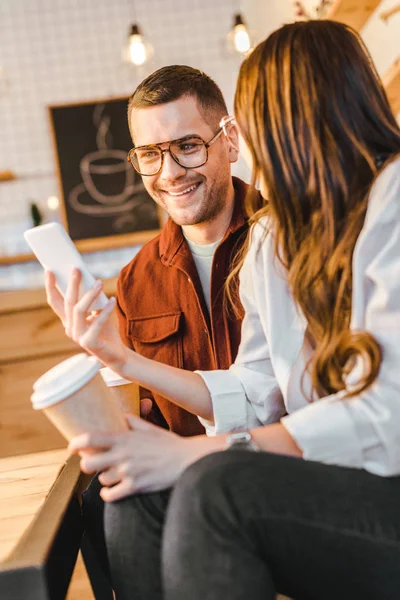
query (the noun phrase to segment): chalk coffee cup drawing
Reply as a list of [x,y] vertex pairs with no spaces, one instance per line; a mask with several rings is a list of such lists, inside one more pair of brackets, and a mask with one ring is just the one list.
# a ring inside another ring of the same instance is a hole
[[35,410],[42,410],[68,441],[75,436],[85,432],[99,431],[119,432],[129,430],[124,416],[109,389],[105,384],[100,374],[101,363],[96,359],[84,353],[80,353],[71,357],[60,363],[42,375],[33,385],[34,392],[31,397],[32,405]]
[[108,367],[103,367],[100,371],[103,380],[113,395],[119,407],[124,413],[133,414],[140,417],[140,396],[139,385],[129,380],[124,379]]
[[105,204],[119,204],[123,203],[132,191],[135,175],[126,158],[126,152],[115,149],[103,149],[85,155],[80,164],[80,170],[84,184],[91,197],[100,203]]

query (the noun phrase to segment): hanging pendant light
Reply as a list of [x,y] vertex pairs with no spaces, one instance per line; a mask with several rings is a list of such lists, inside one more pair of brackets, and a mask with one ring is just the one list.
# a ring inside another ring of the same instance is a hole
[[250,33],[245,22],[243,17],[241,13],[234,14],[234,23],[232,28],[227,35],[227,46],[230,51],[245,55],[251,50],[253,45]]
[[234,20],[234,26],[233,30],[234,36],[234,42],[236,50],[241,53],[246,53],[251,49],[251,44],[250,35],[241,14],[236,14]]
[[134,0],[128,0],[131,11],[131,24],[127,40],[122,53],[123,60],[131,65],[139,67],[145,63],[153,56],[154,52],[153,46],[146,41],[138,24]]
[[133,23],[130,28],[127,45],[123,53],[124,60],[136,66],[141,66],[153,56],[154,52],[152,45],[145,41],[138,23]]

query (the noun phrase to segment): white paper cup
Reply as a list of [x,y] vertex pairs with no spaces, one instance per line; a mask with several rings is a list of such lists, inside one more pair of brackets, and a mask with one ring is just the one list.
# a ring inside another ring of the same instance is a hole
[[108,367],[100,368],[100,372],[103,380],[116,400],[121,410],[125,413],[133,414],[140,417],[140,393],[138,384],[123,378],[111,369]]
[[34,392],[31,397],[34,410],[42,410],[68,441],[75,436],[85,432],[96,431],[104,431],[113,432],[126,431],[128,427],[123,414],[99,373],[101,364],[97,359],[82,353],[73,356],[58,364],[43,375],[33,385]]

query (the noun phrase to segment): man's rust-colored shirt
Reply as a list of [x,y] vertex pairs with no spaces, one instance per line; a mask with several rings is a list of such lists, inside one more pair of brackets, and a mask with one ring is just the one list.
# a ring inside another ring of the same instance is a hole
[[[200,280],[191,252],[179,226],[169,219],[158,236],[144,246],[128,265],[121,271],[118,282],[117,303],[120,331],[125,344],[144,356],[169,365],[190,370],[203,370],[226,369],[232,364],[236,356],[240,340],[241,320],[234,317],[233,312],[226,309],[224,297],[224,285],[234,256],[246,238],[247,226],[243,205],[248,186],[234,177],[235,201],[231,222],[213,257],[211,277],[211,307],[209,315]],[[150,419],[169,428],[180,435],[195,435],[205,432],[197,417],[178,407],[159,395],[142,390],[142,397],[154,397],[155,405]]]

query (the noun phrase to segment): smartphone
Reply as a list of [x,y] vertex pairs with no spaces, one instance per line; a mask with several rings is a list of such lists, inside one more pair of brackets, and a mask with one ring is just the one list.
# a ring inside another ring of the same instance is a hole
[[[96,280],[87,269],[80,254],[65,229],[58,223],[51,223],[35,227],[24,232],[24,237],[39,261],[45,269],[54,272],[56,279],[56,286],[64,297],[74,268],[78,268],[82,274],[82,280],[79,293],[79,299],[90,289],[94,286]],[[104,292],[103,291],[92,305],[93,310],[99,310],[105,307],[108,300]]]

